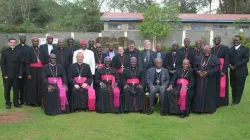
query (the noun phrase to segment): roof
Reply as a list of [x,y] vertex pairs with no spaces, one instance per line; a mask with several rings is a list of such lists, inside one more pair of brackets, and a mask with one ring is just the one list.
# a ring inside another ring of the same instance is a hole
[[[238,20],[242,19],[246,19],[250,20],[250,14],[186,14],[182,13],[184,14],[179,14],[180,21],[183,22],[211,22],[228,23],[232,23]],[[141,13],[113,13],[105,12],[100,19],[102,21],[142,21],[143,19],[143,14]]]

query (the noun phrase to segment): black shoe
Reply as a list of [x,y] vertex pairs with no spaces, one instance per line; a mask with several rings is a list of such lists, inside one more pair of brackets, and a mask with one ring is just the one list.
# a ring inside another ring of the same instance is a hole
[[115,114],[119,115],[122,113],[118,112]]
[[124,114],[128,114],[128,111],[125,111]]
[[18,104],[19,105],[14,105],[14,107],[19,108],[23,107],[22,106]]
[[234,102],[230,105],[233,106],[234,106],[238,104],[239,103]]
[[6,109],[11,109],[11,104],[6,104]]
[[180,116],[180,118],[184,118],[187,117],[185,113],[182,113]]
[[149,115],[151,115],[153,112],[153,108],[150,108],[147,113]]
[[19,101],[19,105],[22,105],[24,103],[21,101]]

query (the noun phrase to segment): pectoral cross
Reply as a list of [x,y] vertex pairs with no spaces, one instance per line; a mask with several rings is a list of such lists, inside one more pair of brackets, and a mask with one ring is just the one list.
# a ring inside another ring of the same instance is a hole
[[146,62],[147,58],[146,60],[146,56],[144,59],[144,62]]
[[79,81],[81,78],[80,74],[78,77]]
[[132,82],[132,83],[134,87],[134,82]]
[[176,64],[174,63],[173,65],[175,69]]
[[181,83],[183,83],[183,80],[181,80]]
[[107,79],[107,83],[109,79],[107,77],[106,81]]
[[123,72],[124,66],[122,65],[121,67]]
[[160,82],[159,80],[159,78],[156,82],[158,86]]

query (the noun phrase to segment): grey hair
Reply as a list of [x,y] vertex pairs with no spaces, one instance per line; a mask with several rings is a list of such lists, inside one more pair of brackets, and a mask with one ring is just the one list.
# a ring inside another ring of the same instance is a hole
[[164,61],[160,58],[155,58],[155,64],[158,60],[159,61],[163,62]]
[[76,58],[80,53],[84,56],[83,52],[79,51],[78,53],[77,51]]
[[149,42],[151,43],[151,41],[149,40],[145,40],[144,43],[145,44]]
[[174,45],[178,45],[179,47],[179,43],[176,41],[175,40],[172,44],[172,47]]

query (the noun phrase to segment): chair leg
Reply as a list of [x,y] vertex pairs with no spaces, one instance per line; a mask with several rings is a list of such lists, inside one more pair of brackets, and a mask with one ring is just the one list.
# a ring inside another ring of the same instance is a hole
[[41,108],[44,109],[44,96],[42,96],[41,104]]

